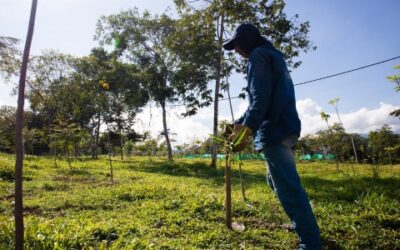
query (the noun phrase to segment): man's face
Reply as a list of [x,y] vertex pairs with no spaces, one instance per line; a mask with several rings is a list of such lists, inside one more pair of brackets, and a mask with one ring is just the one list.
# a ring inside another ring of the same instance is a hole
[[239,54],[243,57],[246,58],[248,58],[248,54],[246,53],[242,50],[241,49],[238,45],[235,45],[235,52]]

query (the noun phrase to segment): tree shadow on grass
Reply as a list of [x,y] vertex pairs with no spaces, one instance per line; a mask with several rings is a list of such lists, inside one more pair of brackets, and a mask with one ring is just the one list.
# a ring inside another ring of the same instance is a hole
[[[207,163],[201,162],[153,162],[150,164],[147,162],[139,162],[138,164],[132,165],[131,164],[130,168],[138,171],[150,173],[155,173],[173,176],[184,177],[190,177],[209,180],[210,181],[217,185],[224,185],[225,168],[220,166],[221,167],[214,168],[210,167]],[[257,183],[261,182],[265,182],[265,175],[247,172],[243,172],[243,177],[246,182],[251,183],[255,182]],[[231,172],[232,170],[232,183],[234,184],[239,181],[239,171],[236,166],[233,166]]]
[[152,162],[151,164],[143,162],[136,165],[132,165],[131,168],[142,172],[163,174],[166,175],[184,177],[190,177],[206,179],[212,181],[216,184],[224,184],[224,169],[218,168],[211,168],[208,164],[201,162],[184,163],[180,162]]
[[302,178],[302,183],[310,195],[312,199],[316,200],[333,202],[338,201],[352,203],[366,195],[372,193],[379,195],[383,195],[386,197],[397,201],[400,200],[400,183],[399,179],[391,177],[391,178],[358,177],[344,177],[338,180],[330,180],[318,177],[311,177],[307,176]]
[[[340,179],[332,180],[325,178],[310,176],[306,176],[301,178],[302,183],[309,194],[311,199],[319,201],[327,201],[332,202],[336,201],[353,202],[362,196],[368,193],[375,193],[379,195],[384,194],[385,197],[396,200],[400,200],[400,186],[400,182],[398,178],[387,178],[365,177],[358,176],[348,177],[345,176]],[[132,169],[143,172],[164,174],[165,175],[206,179],[217,185],[224,185],[224,168],[212,168],[207,164],[203,162],[154,162],[151,164],[145,163],[141,163],[131,166]],[[267,185],[265,174],[243,171],[242,176],[245,187],[256,186],[262,184]],[[238,184],[240,176],[236,165],[232,170],[232,184]]]

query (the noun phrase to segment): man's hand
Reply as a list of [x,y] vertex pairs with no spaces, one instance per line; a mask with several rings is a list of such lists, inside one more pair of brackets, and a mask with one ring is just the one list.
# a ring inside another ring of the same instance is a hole
[[222,134],[225,139],[228,139],[231,135],[233,131],[234,128],[234,124],[226,124],[225,126]]
[[233,128],[233,130],[231,134],[228,138],[228,140],[230,143],[233,152],[239,152],[245,149],[245,148],[249,142],[249,137],[252,133],[252,130],[248,127],[244,125],[239,124],[235,124]]

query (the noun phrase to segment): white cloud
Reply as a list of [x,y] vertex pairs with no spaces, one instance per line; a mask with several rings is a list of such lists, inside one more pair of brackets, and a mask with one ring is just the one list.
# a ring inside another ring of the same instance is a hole
[[[167,109],[167,125],[171,133],[174,140],[173,146],[185,143],[192,143],[197,140],[203,140],[209,136],[212,132],[213,122],[213,106],[199,110],[197,115],[190,117],[182,118],[178,115],[185,111],[185,107],[171,107]],[[373,109],[361,108],[355,112],[339,114],[347,132],[360,133],[364,134],[380,128],[385,124],[387,124],[392,127],[393,131],[400,133],[400,120],[389,116],[390,112],[400,107],[381,102],[378,107]],[[320,119],[320,113],[323,109],[313,100],[308,98],[303,100],[298,100],[296,104],[302,124],[302,135],[313,134],[321,130],[326,129],[326,123]],[[162,123],[161,108],[152,104],[152,107],[147,106],[138,116],[138,121],[134,127],[140,132],[147,131],[151,131],[153,137],[158,136],[163,129]],[[242,100],[234,110],[234,115],[237,120],[245,111],[248,105],[246,100]],[[225,104],[220,109],[220,113],[219,120],[231,120],[230,110]],[[331,112],[330,114],[329,125],[338,122],[336,113]]]
[[400,107],[380,102],[379,107],[371,110],[364,108],[352,113],[344,114],[341,116],[345,127],[348,131],[356,133],[364,133],[375,130],[381,128],[384,124],[388,124],[394,132],[400,132],[400,119],[396,118],[389,115],[393,110],[400,108]]
[[[360,133],[364,134],[374,130],[381,128],[384,124],[388,124],[394,132],[400,132],[400,119],[389,116],[390,112],[400,107],[381,102],[377,108],[372,109],[362,108],[354,112],[339,114],[346,130],[347,131],[353,133]],[[317,103],[310,99],[306,99],[304,100],[300,100],[296,103],[300,118],[302,122],[302,135],[313,134],[323,129],[326,129],[326,123],[320,119],[320,112],[322,109]],[[329,113],[330,116],[329,123],[332,124],[339,121],[336,113]]]
[[[200,110],[196,116],[183,118],[179,115],[185,111],[184,107],[167,108],[167,127],[170,129],[171,137],[175,141],[172,146],[184,143],[192,143],[197,140],[204,140],[211,133],[212,129],[212,108],[210,107]],[[160,107],[156,107],[152,103],[152,107],[146,106],[143,111],[143,112],[138,115],[138,120],[135,127],[139,132],[150,131],[152,136],[155,137],[159,135],[163,130],[162,115],[162,111]]]
[[314,116],[317,115],[319,116],[321,111],[322,111],[322,108],[318,106],[316,102],[309,98],[306,99],[297,101],[296,105],[298,110],[299,114],[305,114]]
[[316,102],[309,98],[308,98],[304,100],[299,100],[296,104],[300,119],[302,123],[302,135],[312,134],[318,131],[326,128],[326,124],[322,121],[320,117],[320,113],[322,109],[320,106],[318,106]]

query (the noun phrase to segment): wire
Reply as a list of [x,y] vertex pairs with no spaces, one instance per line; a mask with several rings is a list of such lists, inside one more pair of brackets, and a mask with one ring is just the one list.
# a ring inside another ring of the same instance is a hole
[[[371,64],[360,67],[353,69],[348,70],[334,74],[310,80],[295,84],[293,85],[296,86],[303,85],[318,81],[326,79],[335,77],[341,75],[349,73],[363,69],[378,65],[384,63],[394,60],[399,59],[400,57],[400,56],[398,56],[384,60]],[[185,104],[178,104],[174,105],[170,105],[175,107],[178,106],[185,106]],[[235,96],[230,98],[232,99],[242,98],[239,96]],[[221,101],[228,100],[229,98],[222,98],[218,100]]]
[[307,81],[295,84],[294,85],[294,86],[303,85],[314,82],[330,78],[341,75],[345,74],[359,70],[374,66],[380,64],[390,61],[400,58],[400,56],[397,56],[395,57],[381,61],[371,64],[357,68],[349,70],[334,74]]

